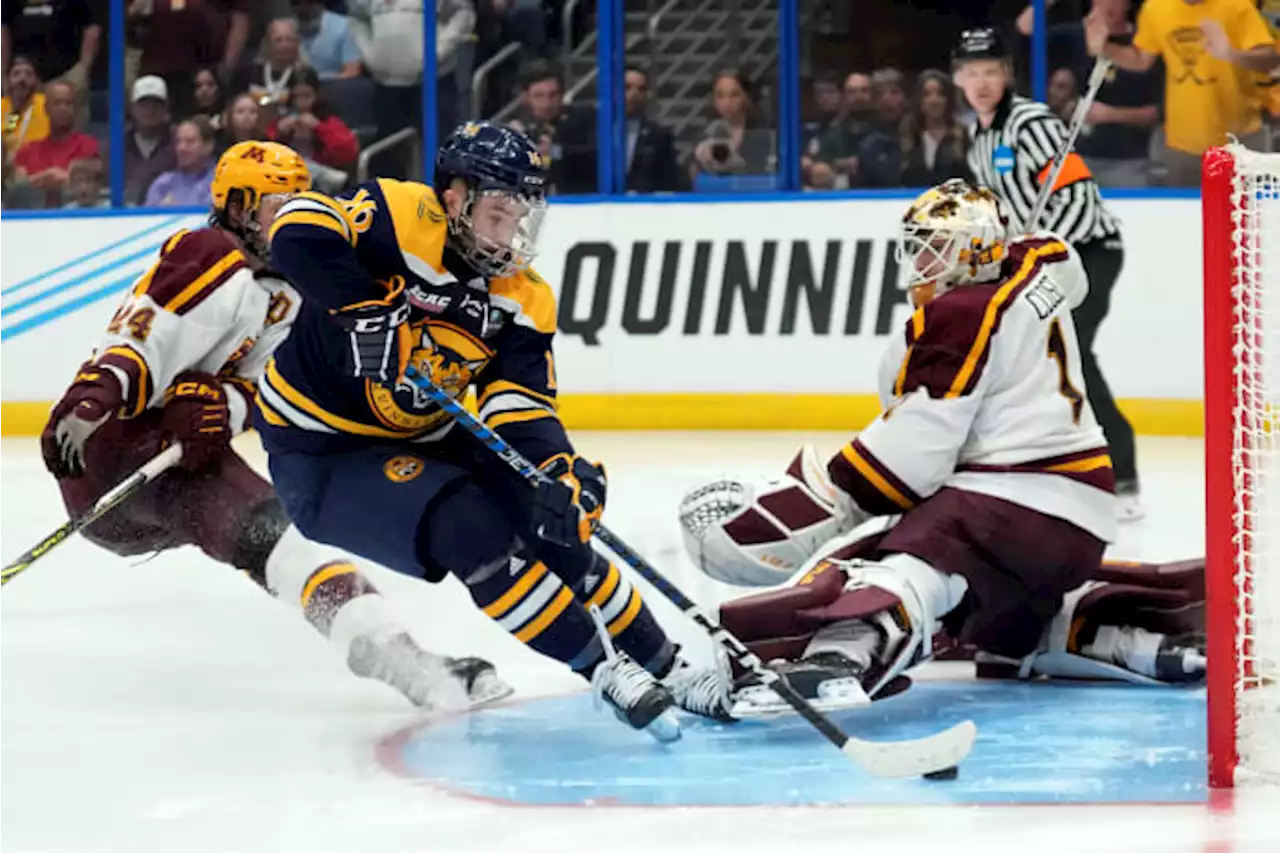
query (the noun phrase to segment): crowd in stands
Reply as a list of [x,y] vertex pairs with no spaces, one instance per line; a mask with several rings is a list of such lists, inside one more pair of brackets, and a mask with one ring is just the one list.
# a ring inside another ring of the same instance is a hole
[[[194,205],[205,197],[212,163],[228,145],[248,139],[273,139],[292,146],[310,162],[319,188],[336,192],[361,176],[361,152],[382,139],[386,149],[365,164],[370,175],[417,177],[422,153],[399,130],[422,126],[422,0],[127,0],[125,175],[124,202],[132,206]],[[1084,90],[1094,60],[1088,47],[1091,28],[1113,44],[1145,46],[1158,54],[1147,71],[1114,71],[1090,111],[1077,147],[1103,185],[1137,186],[1186,183],[1186,170],[1168,169],[1211,144],[1186,125],[1213,120],[1259,147],[1270,145],[1267,122],[1280,116],[1279,76],[1246,52],[1268,25],[1280,25],[1280,0],[1262,0],[1269,18],[1206,27],[1201,38],[1170,39],[1154,10],[1140,16],[1130,0],[1050,0],[1048,104],[1067,120]],[[595,193],[599,146],[593,90],[571,102],[565,67],[558,61],[592,29],[592,2],[566,6],[565,0],[436,0],[437,127],[446,130],[463,119],[494,115],[528,132],[551,163],[553,193]],[[107,205],[108,115],[104,3],[85,0],[28,1],[4,5],[4,206],[8,208],[93,207]],[[956,93],[944,56],[903,58],[903,68],[817,68],[806,80],[799,158],[802,184],[808,190],[923,186],[966,173],[968,110]],[[707,79],[705,114],[669,127],[658,97],[661,56],[651,64],[627,64],[624,78],[625,127],[617,130],[625,191],[639,193],[751,187],[750,180],[779,172],[775,81],[727,66]],[[1198,57],[1207,54],[1231,62],[1259,84],[1186,91]],[[1023,92],[1034,22],[1030,5],[1008,24]],[[474,71],[496,56],[484,89],[472,92]]]

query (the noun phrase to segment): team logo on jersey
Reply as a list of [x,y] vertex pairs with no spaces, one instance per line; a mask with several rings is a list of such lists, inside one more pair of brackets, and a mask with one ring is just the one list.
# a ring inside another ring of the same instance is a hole
[[391,481],[395,483],[402,483],[410,481],[419,476],[425,468],[424,460],[418,457],[410,455],[398,455],[388,460],[384,465],[384,474]]
[[1013,151],[1008,145],[1000,145],[994,151],[992,157],[992,164],[994,169],[997,174],[1002,176],[1007,174],[1013,170],[1015,162],[1015,156]]

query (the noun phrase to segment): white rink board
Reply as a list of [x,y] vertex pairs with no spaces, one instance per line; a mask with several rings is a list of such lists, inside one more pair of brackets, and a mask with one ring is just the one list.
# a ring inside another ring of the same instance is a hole
[[[889,333],[899,330],[909,314],[895,280],[890,248],[904,200],[844,200],[734,203],[646,203],[552,204],[536,269],[562,295],[557,364],[563,393],[771,393],[862,394],[874,392],[875,368]],[[93,345],[130,280],[145,270],[165,236],[180,227],[200,227],[201,216],[119,216],[5,221],[1,233],[3,284],[0,400],[45,401],[56,398]],[[1176,199],[1111,201],[1124,226],[1127,262],[1099,339],[1099,355],[1114,393],[1122,398],[1198,400],[1202,397],[1200,202]]]

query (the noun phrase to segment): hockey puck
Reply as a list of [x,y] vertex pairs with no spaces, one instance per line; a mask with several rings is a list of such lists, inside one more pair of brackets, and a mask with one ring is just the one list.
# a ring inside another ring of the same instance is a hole
[[932,781],[949,781],[957,779],[959,774],[959,769],[957,765],[951,767],[923,774],[923,778]]

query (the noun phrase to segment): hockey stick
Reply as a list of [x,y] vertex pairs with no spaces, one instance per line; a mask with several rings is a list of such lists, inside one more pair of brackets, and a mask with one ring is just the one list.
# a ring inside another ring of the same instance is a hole
[[161,474],[179,462],[182,456],[182,445],[176,442],[139,468],[135,473],[102,496],[87,514],[67,521],[38,544],[0,571],[0,585],[7,584],[11,579],[27,569],[40,558],[71,536],[87,527],[128,499]]
[[[760,659],[608,528],[600,524],[593,533],[596,540],[649,582],[724,648],[731,659],[758,677],[848,758],[874,776],[886,778],[949,774],[970,751],[976,738],[976,727],[972,721],[964,721],[943,732],[916,740],[889,742],[872,742],[849,736],[801,696],[777,673],[765,667]],[[482,442],[527,482],[535,486],[547,478],[544,474],[501,437],[453,398],[412,367],[406,371],[406,379],[449,414],[468,432]]]
[[1054,186],[1081,130],[1088,112],[1105,82],[1113,64],[1108,60],[1098,56],[1091,71],[1086,92],[1078,101],[1072,115],[1067,137],[1061,148],[1055,152],[1047,178],[1038,191],[1033,207],[1024,226],[1025,233],[1032,233],[1037,230],[1039,220],[1043,215]]

